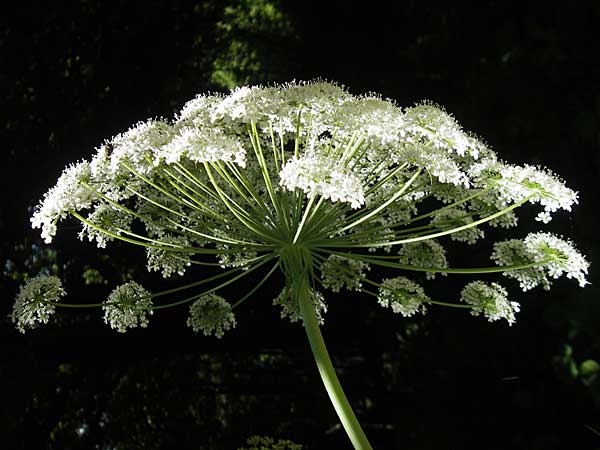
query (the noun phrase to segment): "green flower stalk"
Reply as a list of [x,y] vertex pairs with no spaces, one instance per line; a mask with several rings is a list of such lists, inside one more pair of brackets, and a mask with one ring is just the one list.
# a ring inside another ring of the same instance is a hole
[[[376,95],[353,96],[336,84],[317,81],[266,87],[241,87],[226,95],[201,95],[187,103],[173,120],[153,119],[139,123],[99,146],[91,160],[69,165],[40,203],[31,220],[47,243],[55,236],[58,223],[71,216],[81,222],[80,238],[95,242],[100,249],[115,239],[146,248],[148,270],[170,279],[209,265],[222,268],[224,272],[168,291],[150,293],[133,281],[114,290],[106,302],[89,305],[68,305],[57,300],[64,293],[53,279],[44,284],[35,278],[20,293],[12,316],[20,328],[46,321],[56,307],[102,306],[107,324],[121,332],[135,326],[146,326],[152,311],[186,304],[190,309],[188,324],[194,331],[219,336],[236,325],[235,311],[277,273],[283,274],[282,291],[274,302],[291,321],[302,320],[323,381],[342,423],[356,449],[371,448],[338,381],[319,329],[328,307],[322,289],[337,293],[344,289],[375,297],[380,305],[404,316],[422,314],[435,305],[463,308],[490,321],[505,320],[512,325],[520,304],[508,300],[507,290],[496,282],[475,281],[467,284],[456,300],[431,298],[411,276],[421,271],[429,281],[439,274],[503,274],[518,281],[523,291],[539,285],[549,289],[551,279],[565,275],[585,286],[588,263],[569,241],[545,232],[494,244],[491,267],[454,268],[444,245],[446,238],[472,246],[483,239],[489,227],[515,228],[518,209],[527,203],[539,206],[538,222],[547,223],[558,210],[570,210],[579,197],[546,168],[506,164],[477,137],[462,130],[454,118],[441,108],[428,102],[404,109]],[[261,281],[233,304],[221,296],[222,290],[257,270],[265,274]],[[375,265],[398,271],[396,277],[380,279]],[[43,284],[48,286],[48,294],[39,293]]]

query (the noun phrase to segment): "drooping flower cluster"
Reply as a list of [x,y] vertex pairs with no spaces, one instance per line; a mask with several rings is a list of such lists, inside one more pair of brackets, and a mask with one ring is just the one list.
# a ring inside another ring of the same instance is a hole
[[[432,239],[427,241],[421,241],[402,244],[398,254],[399,256],[398,261],[403,264],[412,265],[417,267],[441,269],[447,268],[448,264],[446,258],[446,252],[442,245]],[[431,279],[435,278],[436,272],[426,272],[426,278]]]
[[[147,248],[147,257],[148,261],[147,266],[148,271],[160,271],[164,278],[170,278],[173,274],[183,275],[190,264],[189,254],[185,253],[177,253],[173,251],[157,248]],[[186,246],[188,243],[186,239],[180,236],[162,236],[162,242],[168,244],[180,246]]]
[[55,313],[56,304],[66,293],[62,286],[61,280],[55,276],[39,275],[30,279],[21,287],[14,304],[10,318],[20,332],[24,333],[26,329],[35,327],[39,323],[48,323],[49,317]]
[[423,288],[416,283],[405,277],[397,277],[383,280],[379,292],[379,304],[384,307],[391,307],[393,312],[402,314],[403,316],[408,317],[415,315],[417,312],[426,313],[426,308],[425,304],[430,301],[429,297],[425,294]]
[[218,338],[222,337],[225,331],[235,327],[236,323],[235,317],[230,304],[222,297],[214,293],[210,293],[202,296],[191,305],[187,325],[192,328],[194,332],[202,331],[205,336],[213,335]]
[[[240,300],[245,300],[279,268],[287,279],[282,285],[293,286],[296,277],[309,277],[311,301],[320,322],[327,306],[317,284],[338,293],[342,288],[375,296],[381,304],[406,316],[425,311],[425,304],[435,304],[418,284],[403,276],[407,271],[421,271],[431,280],[438,273],[478,273],[478,268],[450,268],[445,249],[460,243],[476,244],[486,236],[487,226],[509,228],[518,225],[518,208],[527,203],[541,208],[537,219],[545,223],[559,210],[570,211],[579,196],[549,170],[528,165],[518,166],[503,162],[482,140],[463,130],[454,117],[438,106],[427,101],[405,109],[375,94],[355,96],[336,84],[318,81],[259,87],[241,87],[228,94],[201,95],[187,103],[173,119],[152,119],[138,124],[100,145],[92,159],[69,166],[37,207],[30,221],[50,243],[60,221],[72,216],[82,223],[81,236],[104,248],[111,240],[120,240],[146,248],[147,268],[169,278],[189,273],[199,266],[226,270],[220,275],[207,274],[206,283],[230,277],[205,291],[212,293],[272,262],[272,269]],[[541,232],[520,241],[511,240],[496,244],[491,258],[526,290],[538,285],[549,288],[549,279],[565,275],[585,285],[588,264],[571,243]],[[145,323],[153,302],[141,286],[130,283],[114,291],[105,308],[107,322],[120,331]],[[235,323],[227,302],[215,294],[205,297],[197,293],[172,305],[195,301],[189,322],[194,330],[220,335]],[[475,312],[512,321],[511,303],[502,303],[503,291],[495,285],[476,284],[462,292]],[[296,294],[286,287],[273,303],[282,307],[282,316],[295,320],[302,318]],[[382,279],[368,268],[378,265],[398,270],[401,276]],[[476,297],[494,299],[496,311],[473,301]],[[205,281],[201,281],[173,290],[194,289]],[[481,273],[492,272],[498,268],[483,267]]]
[[546,290],[550,289],[550,281],[548,277],[556,279],[565,274],[567,278],[575,278],[583,288],[587,283],[586,276],[588,272],[589,263],[575,248],[572,243],[549,233],[531,233],[524,240],[515,239],[494,243],[494,251],[490,257],[500,266],[509,266],[530,265],[530,267],[503,272],[506,276],[517,280],[524,292],[540,285]]
[[327,288],[334,292],[339,292],[343,288],[350,290],[360,291],[362,284],[366,277],[366,271],[370,270],[369,265],[362,261],[347,258],[336,255],[331,255],[321,266],[321,283]]
[[[273,306],[281,306],[280,318],[288,318],[293,323],[303,320],[298,300],[293,295],[291,287],[286,286],[273,301]],[[313,305],[317,320],[319,324],[324,324],[324,315],[327,311],[327,304],[325,303],[324,296],[319,292],[311,289],[309,293],[311,302]]]
[[138,283],[131,281],[117,287],[111,292],[102,307],[104,311],[104,321],[112,328],[122,333],[126,332],[128,328],[143,327],[147,327],[148,323],[147,315],[152,315],[152,307],[151,294]]
[[515,321],[515,313],[519,312],[521,306],[516,302],[512,302],[507,299],[507,292],[503,287],[496,283],[489,284],[479,281],[468,283],[461,293],[461,301],[473,306],[471,307],[471,315],[484,315],[491,322],[501,319],[506,319],[511,326]]

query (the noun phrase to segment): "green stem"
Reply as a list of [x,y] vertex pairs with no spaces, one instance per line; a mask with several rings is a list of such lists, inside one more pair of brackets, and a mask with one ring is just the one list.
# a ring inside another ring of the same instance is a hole
[[336,374],[321,333],[310,295],[307,278],[303,277],[298,280],[296,292],[306,332],[320,375],[333,405],[351,442],[356,450],[373,450],[354,413],[346,397]]

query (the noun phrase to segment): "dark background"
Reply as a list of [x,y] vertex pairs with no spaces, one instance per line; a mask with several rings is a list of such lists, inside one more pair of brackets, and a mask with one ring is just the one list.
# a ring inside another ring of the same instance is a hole
[[[185,325],[185,310],[155,314],[149,328],[118,335],[102,323],[100,311],[60,313],[51,324],[21,336],[7,318],[20,281],[39,272],[56,273],[66,281],[69,302],[102,300],[114,285],[132,277],[154,287],[169,284],[145,273],[143,257],[118,244],[103,252],[76,239],[76,224],[65,224],[52,246],[46,246],[29,226],[30,211],[67,163],[90,156],[103,140],[148,117],[169,117],[198,92],[226,91],[235,85],[321,78],[342,83],[356,94],[372,90],[407,106],[426,98],[445,106],[466,129],[477,132],[508,162],[543,164],[561,175],[580,195],[580,202],[571,215],[561,214],[546,229],[571,237],[592,263],[599,260],[597,183],[600,172],[600,2],[588,1],[565,3],[484,1],[439,7],[429,2],[280,2],[273,0],[85,2],[18,2],[3,11],[0,21],[0,142],[3,155],[0,173],[0,259],[3,265],[0,308],[0,446],[9,449],[237,449],[253,433],[290,439],[309,449],[350,449],[320,381],[301,327],[280,320],[270,302],[281,286],[268,287],[238,311],[238,327],[220,340],[194,335]],[[594,361],[600,361],[600,312],[597,275],[592,264],[589,286],[582,290],[571,280],[560,280],[550,292],[538,290],[524,294],[511,284],[513,298],[523,304],[514,327],[470,317],[462,311],[432,308],[426,317],[406,320],[357,295],[331,295],[324,333],[345,389],[375,449],[600,449],[600,382]],[[449,281],[432,292],[441,298],[465,280]],[[535,228],[526,210],[517,237]],[[228,292],[235,298],[244,286]]]

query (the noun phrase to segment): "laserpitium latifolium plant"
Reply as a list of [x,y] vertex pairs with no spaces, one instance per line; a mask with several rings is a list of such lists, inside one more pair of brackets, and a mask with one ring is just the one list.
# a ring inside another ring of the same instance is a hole
[[[404,316],[421,314],[438,305],[462,308],[493,321],[505,319],[511,325],[520,307],[500,284],[483,280],[469,282],[458,295],[442,299],[430,298],[410,273],[423,272],[430,281],[440,274],[501,274],[517,280],[524,291],[539,286],[549,289],[552,279],[565,275],[585,286],[588,263],[569,240],[542,231],[490,244],[490,267],[460,268],[450,266],[444,244],[448,238],[471,246],[482,240],[487,227],[515,228],[518,208],[529,203],[541,209],[536,220],[546,224],[558,209],[570,211],[578,196],[550,171],[529,165],[517,166],[502,161],[483,141],[461,129],[456,120],[439,106],[426,102],[404,109],[374,94],[355,96],[336,84],[318,81],[266,87],[241,87],[226,95],[200,95],[186,104],[174,120],[153,119],[139,123],[101,145],[91,160],[70,165],[46,194],[30,220],[50,243],[61,220],[71,217],[81,221],[80,239],[94,241],[100,249],[115,239],[146,248],[148,271],[159,271],[165,279],[196,270],[200,278],[206,265],[224,269],[217,274],[167,291],[151,293],[133,280],[116,288],[102,304],[74,305],[61,301],[65,293],[57,276],[37,276],[21,288],[11,317],[20,331],[47,321],[57,307],[102,307],[106,323],[120,332],[136,326],[146,327],[152,311],[185,304],[190,308],[187,323],[194,331],[219,337],[237,324],[234,312],[276,273],[283,273],[285,281],[273,303],[281,308],[281,316],[303,323],[325,387],[345,429],[357,450],[371,448],[340,386],[319,329],[327,309],[324,291],[355,290],[375,299],[382,306]],[[230,302],[218,292],[256,271],[265,277],[242,297]],[[396,277],[380,279],[377,266],[397,271]]]

